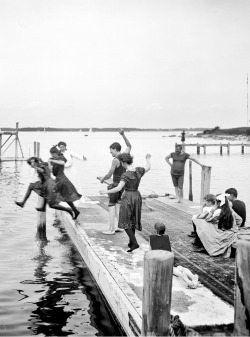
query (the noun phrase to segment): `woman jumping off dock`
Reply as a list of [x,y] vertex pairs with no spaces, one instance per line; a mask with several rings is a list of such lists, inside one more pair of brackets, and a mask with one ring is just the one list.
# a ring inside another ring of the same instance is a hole
[[130,240],[128,244],[130,249],[126,252],[131,252],[139,247],[135,235],[135,229],[142,231],[141,220],[141,214],[142,200],[140,192],[138,190],[141,178],[144,174],[150,170],[151,166],[150,160],[151,156],[150,154],[146,154],[146,168],[140,167],[133,168],[132,164],[133,162],[133,157],[128,153],[122,153],[118,158],[121,162],[123,166],[126,170],[126,172],[122,174],[120,182],[118,186],[109,190],[104,190],[100,191],[101,195],[107,194],[116,193],[125,188],[125,190],[122,196],[119,217],[118,227],[125,230]]

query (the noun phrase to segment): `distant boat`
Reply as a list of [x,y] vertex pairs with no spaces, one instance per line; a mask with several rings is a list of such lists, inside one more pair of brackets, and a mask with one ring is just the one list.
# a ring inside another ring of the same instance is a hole
[[89,130],[88,134],[85,134],[85,136],[89,136],[89,133],[90,135],[93,131],[92,126]]

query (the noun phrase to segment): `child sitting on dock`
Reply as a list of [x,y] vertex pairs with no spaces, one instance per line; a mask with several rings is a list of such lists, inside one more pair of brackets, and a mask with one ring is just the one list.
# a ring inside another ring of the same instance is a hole
[[215,195],[211,194],[207,194],[204,198],[204,199],[200,207],[200,211],[199,214],[196,214],[192,216],[193,231],[187,236],[197,238],[196,229],[194,224],[194,220],[197,219],[203,219],[207,218],[207,217],[214,207],[215,205],[216,199]]
[[[164,234],[166,229],[165,225],[163,223],[157,222],[154,226],[156,233],[155,235],[150,235],[149,239],[150,245],[149,249],[152,250],[164,250],[172,252],[171,251],[171,246],[169,238],[169,236]],[[188,269],[179,265],[175,262],[173,269],[173,274],[176,276],[180,277],[187,283],[189,288],[195,289],[196,288],[200,285],[198,279],[198,275],[193,273]]]

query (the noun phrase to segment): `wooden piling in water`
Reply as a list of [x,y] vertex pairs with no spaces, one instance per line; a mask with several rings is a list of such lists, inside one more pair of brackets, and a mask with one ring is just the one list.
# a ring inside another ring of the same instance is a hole
[[210,193],[210,189],[211,173],[212,168],[208,166],[204,166],[202,167],[201,178],[201,189],[200,202],[202,203],[204,199],[205,196]]
[[230,143],[228,143],[227,146],[227,154],[230,154]]
[[144,283],[143,292],[142,315],[142,336],[169,336],[170,315],[172,288],[172,281],[174,258],[174,254],[170,252],[159,250],[147,251],[144,257]]
[[204,144],[203,146],[204,150],[204,154],[206,154],[206,145]]
[[[44,212],[37,211],[37,227],[40,231],[41,230],[45,231],[46,229],[46,211]],[[37,208],[39,208],[43,207],[44,203],[44,198],[43,198],[40,196],[38,196]]]
[[250,336],[250,274],[250,241],[242,240],[238,240],[236,258],[236,284],[235,301],[235,305],[234,336]]
[[189,200],[192,201],[193,201],[192,185],[192,162],[193,161],[189,160]]
[[220,155],[224,154],[223,153],[223,146],[220,142]]
[[15,161],[17,160],[18,156],[18,132],[19,124],[17,121],[16,125],[15,140]]
[[198,142],[197,144],[197,155],[201,154],[200,153],[200,147]]
[[241,153],[244,154],[244,143],[242,143],[241,148]]

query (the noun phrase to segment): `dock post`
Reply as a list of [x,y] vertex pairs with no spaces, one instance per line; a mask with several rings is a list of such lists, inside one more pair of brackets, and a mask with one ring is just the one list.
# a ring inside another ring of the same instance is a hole
[[228,141],[227,148],[227,154],[230,154],[230,143]]
[[244,143],[242,143],[241,148],[241,153],[244,154]]
[[143,291],[142,314],[142,336],[169,336],[169,329],[171,316],[170,316],[172,285],[172,281],[174,258],[174,254],[168,251],[156,250],[152,250],[145,253],[144,260],[144,278]]
[[193,201],[192,186],[192,162],[193,161],[189,160],[189,200],[192,201]]
[[37,142],[35,140],[34,142],[34,155],[36,158],[37,154],[37,145],[36,147]]
[[[37,229],[40,231],[46,231],[46,211],[44,212],[37,211]],[[40,196],[38,196],[37,208],[39,208],[43,207],[44,203],[44,198],[43,198]]]
[[250,336],[250,282],[250,241],[242,240],[238,240],[236,258],[236,281],[235,304],[234,327],[234,336]]
[[37,157],[40,158],[40,142],[37,142]]
[[220,144],[220,155],[224,154],[223,153],[223,147],[221,143]]
[[15,161],[17,160],[18,156],[18,132],[19,124],[17,121],[16,125],[15,140]]
[[210,186],[211,174],[211,170],[212,168],[208,166],[204,166],[202,167],[201,178],[201,189],[200,202],[202,203],[204,199],[205,196],[210,193]]
[[198,142],[197,144],[197,155],[201,154],[200,153],[200,147]]
[[204,150],[204,154],[206,154],[206,145],[204,144],[203,146]]

